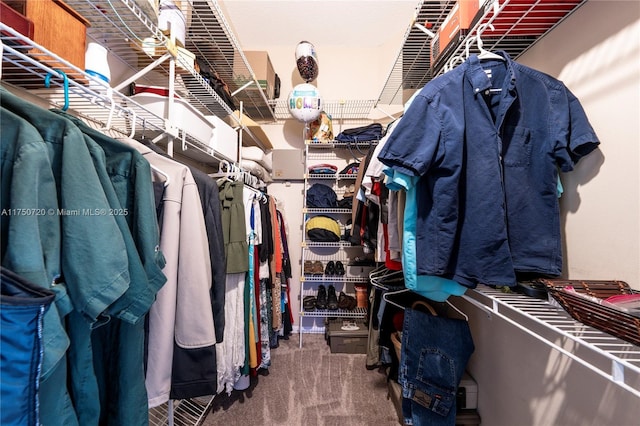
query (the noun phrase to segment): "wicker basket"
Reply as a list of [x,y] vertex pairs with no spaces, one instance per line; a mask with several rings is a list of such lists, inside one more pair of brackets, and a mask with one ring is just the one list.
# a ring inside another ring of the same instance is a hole
[[608,306],[595,303],[571,292],[563,291],[564,286],[572,286],[577,292],[604,299],[614,295],[639,293],[631,289],[626,282],[618,281],[593,281],[571,280],[551,280],[543,279],[542,281],[552,296],[574,319],[624,340],[640,346],[640,319],[627,313]]

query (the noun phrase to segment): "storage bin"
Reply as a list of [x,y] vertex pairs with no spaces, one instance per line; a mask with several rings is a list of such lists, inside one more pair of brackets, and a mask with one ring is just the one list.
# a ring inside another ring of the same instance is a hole
[[[209,146],[211,140],[214,135],[214,127],[206,117],[183,99],[177,98],[174,101],[174,115],[171,117],[173,125],[186,130],[189,135],[197,139],[204,145]],[[162,94],[164,89],[155,88],[156,93],[146,92],[138,93],[130,97],[135,101],[153,113],[164,118],[168,118],[169,107],[168,98],[169,97],[157,94],[159,89]],[[140,90],[137,86],[136,90]]]
[[238,133],[222,119],[216,116],[205,116],[212,126],[213,127],[212,136],[209,141],[209,147],[218,153],[224,156],[229,160],[233,162],[238,162],[238,149],[239,145],[238,140]]
[[354,354],[359,353],[366,354],[368,345],[368,329],[363,320],[349,319],[336,319],[329,320],[326,326],[331,353],[350,353]]

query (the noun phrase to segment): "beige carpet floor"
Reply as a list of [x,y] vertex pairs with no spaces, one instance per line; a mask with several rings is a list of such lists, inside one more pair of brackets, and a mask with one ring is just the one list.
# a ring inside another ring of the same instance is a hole
[[254,425],[269,426],[283,425],[290,426],[371,426],[396,426],[400,424],[393,404],[389,398],[385,372],[378,370],[366,370],[365,365],[366,355],[332,353],[322,334],[304,334],[303,339],[303,349],[299,348],[298,335],[292,335],[289,340],[281,340],[279,347],[271,351],[272,362],[267,375],[261,375],[252,378],[250,387],[244,391],[233,391],[231,396],[219,395],[214,399],[212,408],[202,425],[244,426]]

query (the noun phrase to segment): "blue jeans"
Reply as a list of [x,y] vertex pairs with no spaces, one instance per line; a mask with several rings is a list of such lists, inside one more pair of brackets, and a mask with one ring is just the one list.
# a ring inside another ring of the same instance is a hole
[[42,323],[45,312],[53,301],[54,293],[29,282],[9,270],[2,268],[0,276],[1,293],[0,298],[0,327],[2,331],[0,341],[2,353],[0,369],[0,425],[38,425],[38,389],[43,351],[42,344]]
[[458,386],[474,347],[469,327],[467,321],[435,316],[408,308],[405,311],[402,339],[402,349],[399,376],[398,380],[403,389],[402,410],[405,424],[417,426],[424,425],[432,426],[445,425],[455,425],[456,413],[456,395]]

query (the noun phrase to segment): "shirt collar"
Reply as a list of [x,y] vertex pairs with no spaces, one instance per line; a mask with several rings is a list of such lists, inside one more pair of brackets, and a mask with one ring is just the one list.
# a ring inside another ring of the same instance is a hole
[[[474,94],[477,94],[491,88],[491,83],[483,68],[480,60],[475,53],[468,58],[467,62],[468,66],[466,75],[472,86]],[[503,90],[515,91],[516,83],[516,74],[513,66],[513,62],[507,52],[501,50],[494,53],[496,53],[504,58],[507,69],[507,75],[511,78],[506,78],[503,84]]]

